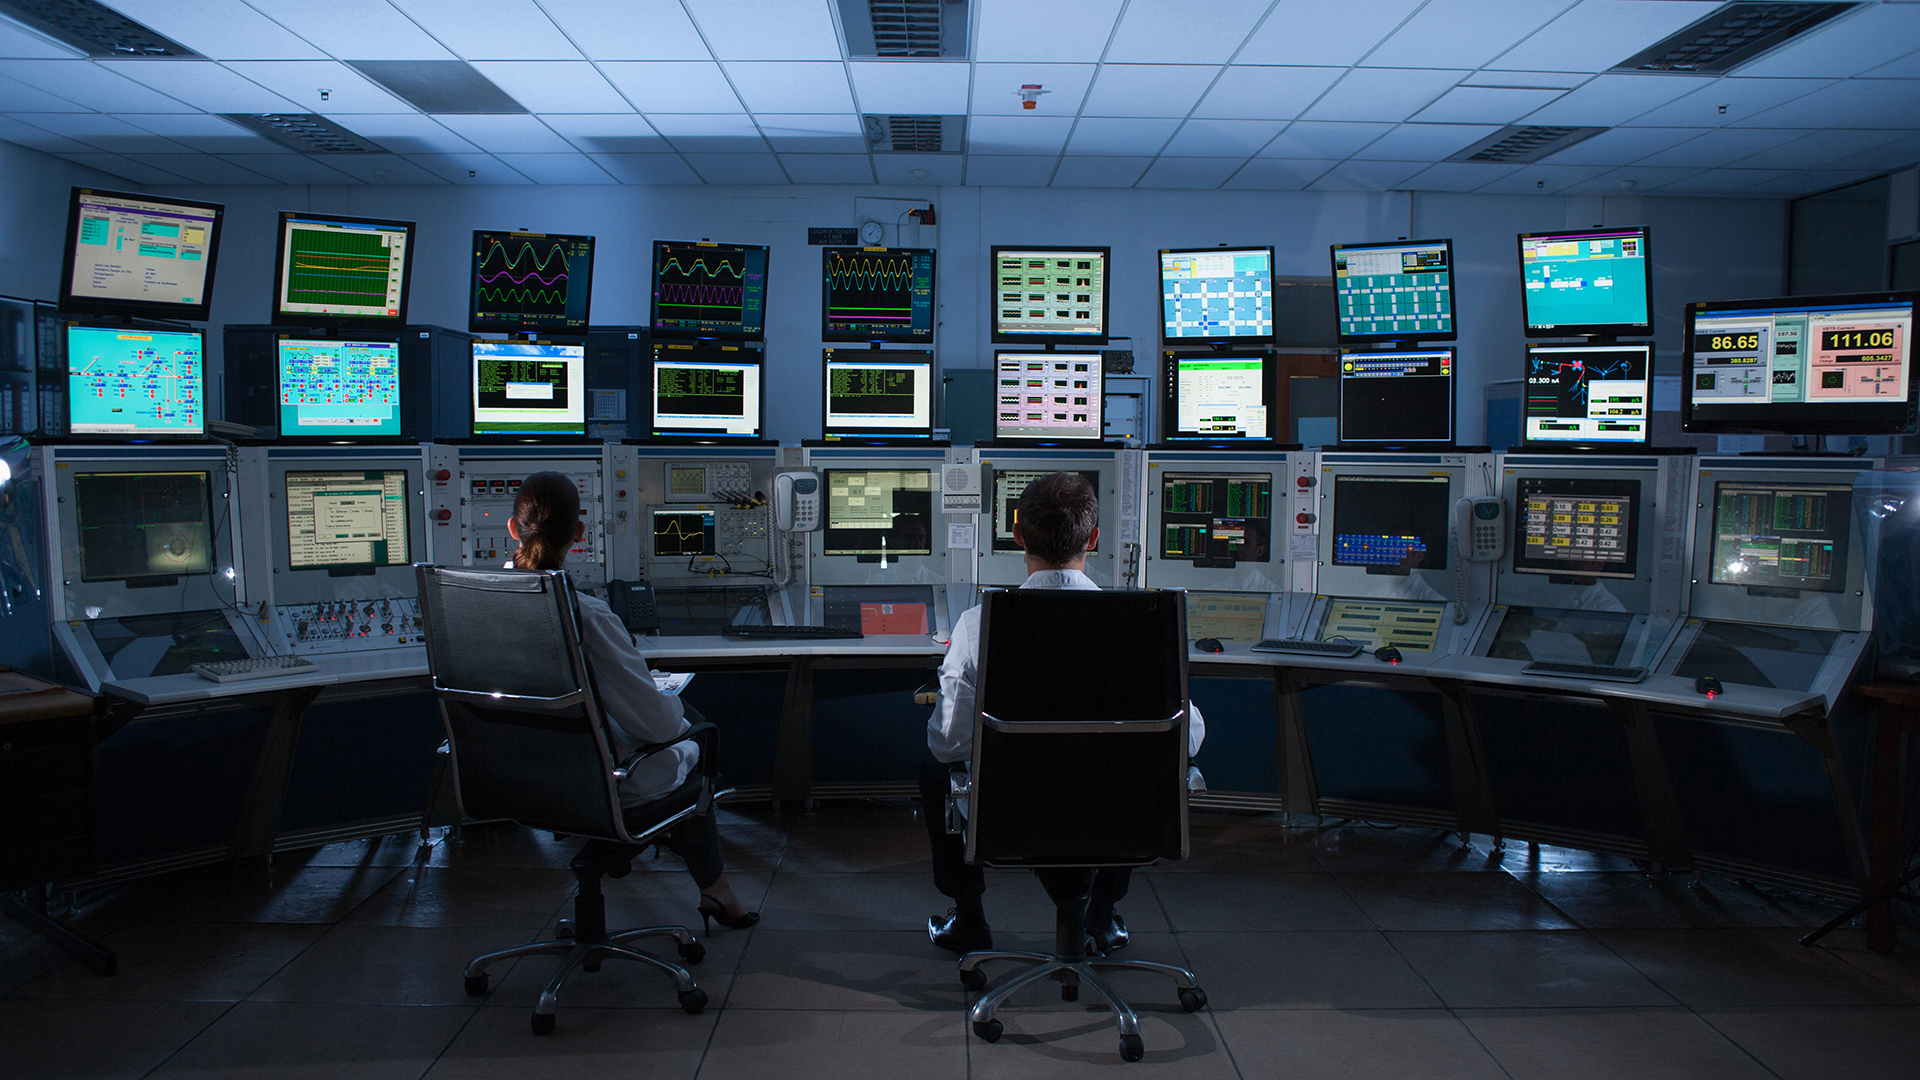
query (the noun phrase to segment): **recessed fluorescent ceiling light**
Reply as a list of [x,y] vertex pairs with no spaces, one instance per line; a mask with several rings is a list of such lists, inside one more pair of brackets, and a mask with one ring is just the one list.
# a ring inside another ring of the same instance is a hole
[[197,58],[198,54],[94,0],[0,0],[0,12],[35,30],[96,57],[174,57]]
[[967,54],[968,0],[838,0],[848,56],[859,58],[964,58]]
[[1602,127],[1577,127],[1526,125],[1510,125],[1488,137],[1467,147],[1445,160],[1455,162],[1506,164],[1532,163],[1609,129]]
[[227,119],[299,153],[344,154],[385,153],[385,149],[324,117],[313,114],[268,113],[264,114],[221,114]]
[[964,141],[965,117],[956,115],[869,115],[863,115],[863,125],[869,150],[874,153],[959,154]]
[[428,114],[525,114],[527,110],[465,61],[348,61],[349,65],[401,98]]
[[1754,2],[1730,3],[1617,65],[1613,71],[1671,72],[1713,74],[1724,72],[1774,49],[1831,18],[1860,6],[1856,3],[1817,3]]

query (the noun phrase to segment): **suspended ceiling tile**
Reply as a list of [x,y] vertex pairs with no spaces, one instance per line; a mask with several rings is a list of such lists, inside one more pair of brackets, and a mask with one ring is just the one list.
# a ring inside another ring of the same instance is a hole
[[1184,117],[1190,112],[1220,72],[1219,67],[1187,65],[1130,65],[1106,64],[1100,69],[1082,111],[1085,116],[1123,117]]
[[1107,63],[1223,64],[1232,56],[1264,14],[1264,5],[1243,0],[1131,0],[1120,20],[1104,57]]
[[1463,192],[1478,190],[1487,184],[1517,172],[1520,166],[1498,164],[1439,162],[1406,180],[1406,186],[1413,190]]
[[320,50],[240,0],[195,0],[189,4],[178,0],[113,0],[111,6],[126,16],[210,59],[324,59]]
[[830,8],[831,0],[687,0],[686,5],[716,58],[723,60],[840,60],[841,51]]
[[705,182],[676,154],[590,154],[594,161],[624,184],[661,185],[699,185]]
[[1196,190],[1214,190],[1237,172],[1246,159],[1188,158],[1161,156],[1137,182],[1136,187]]
[[1657,188],[1658,195],[1721,195],[1734,193],[1757,184],[1791,175],[1795,170],[1770,170],[1714,168]]
[[1301,116],[1308,120],[1387,122],[1401,121],[1424,108],[1450,89],[1468,72],[1455,70],[1353,69]]
[[783,153],[778,156],[792,182],[799,184],[870,184],[874,182],[874,173],[870,159],[864,154],[837,154]]
[[0,58],[75,59],[85,55],[78,50],[52,40],[8,21],[0,20]]
[[740,103],[717,63],[709,62],[610,62],[599,65],[600,70],[636,108],[645,113],[708,113],[743,112]]
[[873,164],[877,181],[882,184],[918,184],[959,185],[962,180],[965,159],[960,155],[925,155],[888,153],[873,155]]
[[326,156],[328,166],[346,174],[363,183],[379,186],[445,186],[448,181],[395,154],[341,154]]
[[1169,119],[1132,119],[1083,117],[1076,125],[1066,148],[1067,155],[1099,155],[1116,157],[1139,155],[1150,157],[1156,155],[1179,126],[1181,121]]
[[198,112],[186,104],[119,75],[101,65],[85,60],[0,60],[0,74],[38,88],[90,109],[112,113],[139,112]]
[[1920,84],[1902,80],[1897,84],[1903,88],[1894,100],[1849,118],[1836,126],[1852,129],[1877,129],[1903,130],[1915,126],[1916,109],[1912,104],[1915,89],[1920,89]]
[[1548,163],[1568,165],[1626,165],[1704,134],[1703,128],[1618,128],[1599,134],[1543,159]]
[[1611,171],[1612,167],[1603,165],[1572,166],[1532,164],[1523,166],[1477,189],[1480,193],[1525,194],[1549,195]]
[[1794,197],[1813,193],[1857,182],[1876,174],[1879,170],[1806,170],[1790,172],[1773,180],[1764,181],[1740,191],[1739,195],[1753,197]]
[[1786,142],[1735,162],[1739,166],[1749,168],[1804,169],[1822,166],[1832,161],[1888,144],[1901,138],[1903,133],[1895,131],[1831,129],[1812,133],[1793,141]]
[[1227,157],[1243,159],[1265,147],[1287,124],[1282,120],[1233,120],[1189,119],[1180,129],[1165,149],[1164,153],[1184,157]]
[[679,0],[542,0],[542,6],[578,49],[594,60],[710,60],[708,49]]
[[695,153],[685,155],[688,162],[707,184],[786,184],[790,182],[772,153]]
[[1720,168],[1756,153],[1792,141],[1810,133],[1804,130],[1750,129],[1724,128],[1709,131],[1695,138],[1639,160],[1638,164],[1654,166]]
[[739,97],[750,112],[813,113],[851,112],[854,108],[845,65],[838,62],[808,62],[765,61],[761,62],[732,62],[723,66]]
[[83,153],[97,152],[93,147],[12,117],[0,117],[0,139],[22,146],[52,154]]
[[87,107],[12,78],[0,76],[0,112],[23,112],[52,113],[67,112],[84,113],[94,111]]
[[1486,66],[1498,69],[1557,70],[1584,72],[1603,72],[1718,8],[1718,3],[1675,0],[1587,0],[1564,13]]
[[1431,0],[1362,61],[1366,66],[1393,68],[1478,68],[1519,42],[1552,18],[1557,8],[1531,0]]
[[1048,185],[1058,164],[1058,158],[1043,156],[1007,156],[971,155],[967,160],[965,182],[968,186],[998,186],[1043,187]]
[[1234,58],[1238,64],[1355,65],[1420,6],[1421,0],[1344,0],[1335,4],[1322,0],[1281,0]]
[[1577,72],[1545,72],[1489,69],[1476,72],[1464,79],[1462,85],[1496,87],[1570,90],[1591,80],[1593,75]]
[[633,108],[590,62],[583,61],[479,61],[471,65],[509,96],[534,113],[618,114],[632,112]]
[[182,145],[114,117],[96,114],[14,114],[15,119],[103,151],[122,154],[182,152],[186,149]]
[[581,151],[597,153],[671,153],[671,148],[643,117],[629,113],[612,115],[572,114],[540,115],[542,122]]
[[1666,74],[1602,74],[1523,118],[1530,124],[1613,127],[1701,88],[1697,77]]
[[865,154],[868,148],[859,118],[851,113],[802,115],[774,114],[757,114],[754,119],[766,141],[778,154],[803,153],[836,155]]
[[206,114],[131,114],[122,118],[127,122],[196,151],[223,156],[239,155],[268,156],[280,154],[295,156],[293,151],[218,116]]
[[533,182],[490,154],[453,154],[449,155],[408,155],[410,161],[456,185],[474,186],[528,185]]
[[1400,187],[1405,180],[1426,167],[1426,162],[1369,161],[1346,161],[1333,169],[1308,186],[1312,190],[1382,191]]
[[159,154],[155,155],[123,155],[132,160],[182,176],[201,184],[240,185],[257,185],[274,182],[262,175],[208,154]]
[[363,182],[349,174],[329,167],[320,157],[290,153],[245,155],[233,154],[221,155],[229,162],[282,184],[297,185],[353,185]]
[[1835,17],[1796,39],[1740,68],[1740,75],[1758,77],[1799,77],[1822,76],[1842,78],[1859,74],[1906,55],[1920,45],[1920,6],[1909,4],[1867,4],[1854,11]]
[[1051,158],[1060,154],[1075,122],[1071,117],[1029,116],[982,116],[969,119],[968,151],[977,155],[1039,155]]
[[768,148],[753,120],[743,114],[650,114],[646,119],[678,150],[684,152],[719,153],[765,153]]
[[1277,120],[1292,119],[1313,102],[1345,72],[1345,68],[1252,66],[1236,65],[1227,67],[1194,110],[1194,115],[1207,118]]
[[1838,125],[1903,127],[1909,125],[1915,113],[1920,111],[1920,81],[1905,80],[1856,79],[1835,83],[1739,122],[1733,126],[1819,128]]
[[1920,79],[1920,51],[1915,51],[1900,59],[1862,73],[1865,77],[1878,78],[1897,78]]
[[1511,123],[1560,97],[1563,92],[1558,90],[1458,86],[1413,117],[1416,121],[1435,123],[1463,123],[1506,124]]
[[1404,124],[1388,132],[1364,148],[1355,152],[1354,157],[1362,160],[1435,161],[1443,159],[1497,132],[1498,126],[1472,125]]
[[1341,162],[1336,160],[1282,159],[1257,158],[1248,162],[1233,176],[1222,185],[1223,189],[1270,190],[1301,190]]
[[1069,157],[1061,159],[1051,183],[1052,187],[1073,188],[1131,187],[1152,163],[1152,157]]
[[328,0],[323,5],[309,0],[248,0],[249,5],[338,60],[448,60],[456,58],[421,28],[385,0]]
[[1805,79],[1752,79],[1730,77],[1713,80],[1692,93],[1628,121],[1631,126],[1674,127],[1714,127],[1737,123],[1784,103],[1831,85],[1831,80]]
[[253,112],[310,111],[216,63],[208,61],[150,59],[100,62],[102,66],[203,111],[216,113]]
[[580,60],[581,54],[533,0],[390,0],[448,49],[464,59]]
[[66,160],[144,185],[175,185],[196,183],[186,178],[159,168],[113,154],[97,153],[62,153],[56,155]]
[[1920,135],[1913,135],[1826,163],[1827,168],[1881,170],[1899,168],[1920,160]]
[[436,118],[447,128],[489,153],[508,154],[573,153],[574,147],[532,115],[449,115]]
[[[1078,114],[1096,69],[1092,64],[982,64],[973,65],[974,71],[969,111],[974,115],[1034,115],[1073,116]],[[1035,110],[1024,109],[1018,91],[1026,84],[1040,85],[1045,92],[1038,97]]]
[[1636,165],[1612,170],[1590,180],[1563,188],[1562,194],[1645,195],[1660,187],[1699,173],[1698,169],[1645,167]]
[[395,154],[414,154],[437,155],[468,153],[475,150],[473,144],[449,130],[430,117],[417,113],[363,114],[341,117],[335,121],[355,133],[363,136]]
[[539,185],[601,185],[614,184],[619,182],[582,153],[508,153],[496,155],[500,160]]
[[[408,111],[413,108],[344,63],[324,61],[247,61],[228,63],[228,68],[291,101],[300,111],[325,114],[392,113]],[[322,88],[329,93],[325,101],[320,98]]]
[[977,0],[975,36],[970,48],[973,60],[989,62],[1020,61],[1047,62],[1095,62],[1101,58],[1121,9],[1123,0],[1050,0],[1042,5],[1023,0]]
[[860,111],[867,113],[950,115],[964,114],[968,111],[970,66],[963,62],[901,61],[859,61],[848,64]]
[[1393,128],[1392,124],[1336,123],[1297,121],[1289,126],[1258,155],[1263,158],[1342,159],[1349,157]]

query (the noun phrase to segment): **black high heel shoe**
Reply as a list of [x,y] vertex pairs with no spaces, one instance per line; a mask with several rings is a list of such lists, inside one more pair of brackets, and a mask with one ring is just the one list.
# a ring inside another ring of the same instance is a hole
[[725,908],[718,900],[709,895],[702,893],[696,909],[703,919],[703,934],[710,935],[712,922],[716,921],[725,928],[736,930],[747,929],[756,925],[761,917],[758,912],[749,911],[736,918],[730,918],[725,915]]

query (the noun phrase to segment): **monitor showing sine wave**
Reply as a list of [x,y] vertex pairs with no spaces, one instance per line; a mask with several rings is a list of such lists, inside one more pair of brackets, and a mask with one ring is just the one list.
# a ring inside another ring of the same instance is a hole
[[390,341],[318,340],[281,337],[277,342],[279,434],[283,437],[302,436],[341,438],[370,437],[397,437],[402,435],[398,343]]
[[410,222],[284,212],[280,213],[274,311],[276,320],[288,325],[399,325],[405,322],[415,226]]
[[763,339],[769,250],[766,246],[656,240],[654,244],[651,315],[651,327],[656,335],[751,340]]
[[477,340],[472,342],[472,430],[475,435],[538,435],[585,436],[585,345],[538,342],[506,342]]
[[198,330],[170,331],[67,326],[69,434],[126,438],[199,437],[205,435],[205,375],[203,334]]
[[474,231],[469,330],[476,333],[492,331],[543,331],[584,333],[589,323],[595,237],[585,236],[499,231]]
[[1653,329],[1647,228],[1635,227],[1519,235],[1525,333],[1529,337],[1612,336],[1650,334]]
[[1273,251],[1270,246],[1159,251],[1162,305],[1162,339],[1166,343],[1234,342],[1252,344],[1272,342],[1274,334]]
[[407,476],[406,470],[365,470],[285,473],[285,508],[289,545],[289,565],[292,570],[400,566],[409,564]]
[[823,342],[932,342],[935,320],[935,253],[933,249],[894,249],[823,247]]
[[71,190],[68,228],[59,300],[63,311],[135,315],[196,321],[208,319],[224,211],[223,204],[75,187]]
[[1525,440],[1537,442],[1643,444],[1649,440],[1651,419],[1652,347],[1651,343],[1624,343],[1612,345],[1528,345],[1524,403]]

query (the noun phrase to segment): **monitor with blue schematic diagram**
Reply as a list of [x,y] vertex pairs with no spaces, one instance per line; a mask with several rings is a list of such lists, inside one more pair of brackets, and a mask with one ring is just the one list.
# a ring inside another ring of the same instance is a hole
[[1334,245],[1330,248],[1337,313],[1338,343],[1343,344],[1378,342],[1448,341],[1456,338],[1452,240],[1403,241]]
[[367,437],[396,438],[402,435],[398,342],[385,341],[305,339],[282,335],[277,341],[278,429],[281,437],[311,437],[337,439]]
[[66,334],[68,381],[69,434],[134,439],[203,437],[206,429],[204,339],[199,330],[156,330],[91,327],[69,323]]
[[1451,482],[1448,475],[1386,475],[1376,476],[1339,474],[1334,477],[1333,544],[1332,563],[1337,566],[1361,566],[1371,573],[1403,573],[1413,570],[1446,570],[1450,564]]
[[1648,231],[1644,226],[1518,235],[1526,337],[1548,337],[1645,335],[1652,333]]
[[1197,344],[1219,342],[1270,344],[1274,337],[1273,247],[1223,247],[1189,250],[1164,250],[1159,251],[1162,305],[1162,339],[1165,344]]
[[1608,345],[1528,345],[1524,403],[1524,438],[1531,442],[1647,444],[1651,429],[1652,343],[1621,343]]

